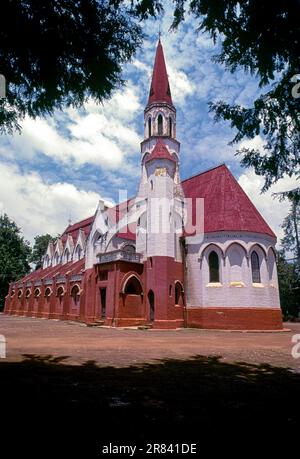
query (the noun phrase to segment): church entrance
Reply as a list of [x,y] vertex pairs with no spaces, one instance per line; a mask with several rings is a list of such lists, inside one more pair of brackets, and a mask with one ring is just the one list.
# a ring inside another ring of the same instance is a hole
[[100,299],[101,303],[100,318],[103,320],[107,319],[106,318],[106,287],[104,288],[100,288]]
[[150,312],[150,322],[153,322],[155,317],[155,304],[154,293],[151,289],[148,293],[148,300]]

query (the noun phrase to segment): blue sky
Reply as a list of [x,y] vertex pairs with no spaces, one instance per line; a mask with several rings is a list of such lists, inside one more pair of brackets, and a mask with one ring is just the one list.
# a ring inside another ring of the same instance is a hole
[[[22,125],[22,135],[0,136],[0,212],[6,212],[22,228],[25,238],[32,240],[35,235],[48,232],[55,235],[64,231],[70,217],[74,223],[93,214],[100,198],[111,201],[118,199],[118,189],[127,189],[130,197],[136,193],[140,174],[140,142],[143,138],[143,111],[147,101],[158,33],[159,23],[162,31],[162,40],[170,82],[173,101],[177,109],[177,137],[181,144],[181,177],[186,178],[200,171],[224,162],[228,165],[254,203],[280,238],[282,234],[280,225],[288,210],[285,204],[273,200],[270,193],[295,187],[294,179],[283,179],[266,194],[260,195],[263,180],[250,169],[241,169],[235,150],[242,145],[230,147],[228,143],[234,136],[234,132],[227,123],[214,124],[212,114],[208,113],[208,102],[220,100],[248,106],[259,93],[257,79],[241,71],[231,74],[210,59],[218,52],[218,48],[209,37],[195,32],[196,22],[190,16],[177,32],[169,33],[172,9],[166,1],[166,14],[161,21],[147,21],[144,31],[147,37],[132,62],[125,66],[123,76],[127,81],[126,86],[116,91],[111,99],[100,106],[90,101],[83,110],[68,109],[51,117],[34,120],[25,119]],[[243,142],[242,146],[262,147],[263,141],[258,137],[250,141]]]

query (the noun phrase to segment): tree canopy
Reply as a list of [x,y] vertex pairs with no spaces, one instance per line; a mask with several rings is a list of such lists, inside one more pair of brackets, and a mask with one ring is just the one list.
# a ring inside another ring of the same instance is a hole
[[254,101],[251,107],[229,104],[222,101],[210,103],[210,109],[214,114],[217,121],[221,119],[230,121],[231,125],[237,132],[231,143],[236,143],[244,139],[251,139],[260,133],[265,140],[263,151],[244,148],[238,151],[243,166],[254,166],[256,174],[264,176],[265,180],[263,190],[268,189],[271,185],[284,176],[300,175],[300,139],[299,92],[295,85],[300,72],[299,48],[300,26],[300,0],[283,1],[275,0],[271,3],[265,0],[175,0],[175,7],[173,28],[177,28],[185,17],[185,6],[197,18],[199,31],[208,32],[212,39],[221,41],[221,52],[214,57],[215,61],[224,64],[229,71],[233,72],[238,68],[242,68],[247,72],[257,75],[260,87],[268,86],[267,91]]
[[7,295],[9,283],[17,279],[22,277],[28,273],[30,269],[29,262],[31,251],[29,244],[21,235],[21,231],[14,222],[10,220],[8,216],[5,214],[0,216],[0,311],[4,306],[5,296]]
[[300,285],[300,281],[299,270],[296,263],[287,260],[286,254],[284,250],[278,252],[278,257],[277,264],[280,299],[281,306],[284,316],[284,320],[289,320],[296,317],[299,317],[300,311],[299,299]]
[[135,51],[142,43],[142,26],[137,22],[139,18],[146,18],[159,12],[159,6],[154,2],[139,1],[135,2],[99,0],[2,0],[0,19],[0,72],[6,79],[6,98],[0,99],[0,132],[5,133],[20,129],[20,120],[26,115],[33,117],[52,114],[54,110],[69,106],[79,107],[90,97],[99,102],[111,95],[112,91],[123,83],[121,75],[122,65],[130,59]]
[[300,310],[299,298],[300,288],[300,242],[299,238],[300,222],[300,204],[299,195],[294,189],[289,192],[279,193],[279,199],[290,203],[290,211],[283,221],[282,226],[284,232],[284,236],[281,240],[282,249],[278,252],[278,276],[280,292],[281,305],[284,314],[286,318],[293,317],[298,317]]
[[[89,96],[99,102],[111,95],[112,91],[123,83],[121,74],[123,65],[133,56],[143,39],[142,21],[150,16],[157,17],[163,13],[164,2],[156,0],[57,0],[2,0],[1,5],[0,28],[0,71],[7,80],[7,99],[0,99],[0,132],[11,132],[19,126],[19,121],[26,115],[33,117],[53,113],[54,109],[70,106],[80,107]],[[299,108],[300,94],[300,85],[296,83],[300,73],[299,52],[300,20],[300,0],[273,0],[271,4],[265,0],[173,0],[174,12],[173,31],[185,20],[186,10],[196,18],[196,30],[208,33],[213,40],[221,42],[221,52],[213,58],[232,72],[240,68],[257,75],[260,87],[266,90],[248,107],[229,104],[223,101],[210,103],[210,109],[215,115],[216,120],[227,120],[237,132],[231,143],[237,143],[244,139],[251,139],[260,134],[264,139],[264,149],[238,149],[242,165],[254,167],[257,174],[265,177],[264,191],[283,176],[299,176],[300,126]]]

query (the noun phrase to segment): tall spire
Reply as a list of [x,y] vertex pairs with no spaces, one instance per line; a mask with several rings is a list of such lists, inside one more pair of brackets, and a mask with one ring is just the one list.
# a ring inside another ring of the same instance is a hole
[[170,89],[166,67],[163,50],[163,49],[159,35],[159,39],[157,47],[156,52],[154,67],[152,77],[148,102],[148,105],[159,102],[164,102],[173,105],[171,95]]

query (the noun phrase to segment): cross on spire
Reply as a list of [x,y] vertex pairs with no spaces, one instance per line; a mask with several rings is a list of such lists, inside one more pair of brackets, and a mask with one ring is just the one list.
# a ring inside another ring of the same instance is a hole
[[161,35],[162,35],[161,28],[160,24],[159,25],[158,37],[160,43]]

